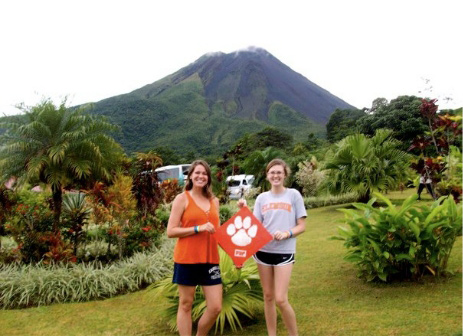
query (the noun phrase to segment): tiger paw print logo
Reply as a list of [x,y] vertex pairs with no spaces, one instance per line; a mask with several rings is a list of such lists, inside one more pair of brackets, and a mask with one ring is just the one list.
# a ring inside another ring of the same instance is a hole
[[234,221],[234,223],[230,223],[227,228],[226,231],[229,236],[231,236],[231,241],[237,246],[243,247],[249,245],[252,241],[252,239],[256,236],[257,232],[257,227],[256,223],[251,225],[251,217],[248,216],[243,219],[239,216],[237,216]]

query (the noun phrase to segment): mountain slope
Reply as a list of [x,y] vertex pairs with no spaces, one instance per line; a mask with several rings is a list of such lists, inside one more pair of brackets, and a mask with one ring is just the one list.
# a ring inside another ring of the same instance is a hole
[[217,153],[226,149],[247,132],[257,132],[266,126],[271,125],[292,134],[296,140],[306,140],[309,133],[323,134],[325,124],[336,108],[344,109],[353,107],[289,68],[263,49],[252,50],[227,54],[219,53],[204,55],[195,62],[164,78],[130,93],[106,99],[94,104],[93,112],[105,115],[122,127],[122,133],[116,137],[128,152],[145,150],[159,146],[167,146],[182,154],[191,153],[198,155]]

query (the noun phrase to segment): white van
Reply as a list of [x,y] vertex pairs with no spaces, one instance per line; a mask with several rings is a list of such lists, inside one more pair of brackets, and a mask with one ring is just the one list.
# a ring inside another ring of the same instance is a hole
[[188,172],[189,168],[192,164],[182,164],[178,165],[171,165],[165,166],[155,169],[156,174],[157,172],[158,179],[161,183],[166,180],[170,180],[175,179],[178,181],[178,185],[183,186],[185,182]]
[[235,175],[227,177],[226,181],[227,183],[227,192],[230,199],[239,199],[244,196],[245,192],[251,188],[253,183],[255,179],[254,175],[248,175],[242,174],[240,175]]

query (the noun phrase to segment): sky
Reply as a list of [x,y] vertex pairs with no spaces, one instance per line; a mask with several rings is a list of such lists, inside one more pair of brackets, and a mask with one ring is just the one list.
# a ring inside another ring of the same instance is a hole
[[58,104],[66,97],[69,106],[92,102],[129,92],[156,81],[190,64],[206,53],[215,52],[230,53],[252,47],[263,48],[298,73],[357,108],[370,107],[375,98],[394,99],[401,95],[416,95],[422,97],[437,98],[440,108],[457,108],[463,106],[462,27],[459,0],[367,0],[325,0],[311,1],[237,0],[229,1],[213,0],[131,1],[81,0],[17,0],[0,2],[0,116],[22,113],[14,107],[21,103],[31,106],[48,97]]

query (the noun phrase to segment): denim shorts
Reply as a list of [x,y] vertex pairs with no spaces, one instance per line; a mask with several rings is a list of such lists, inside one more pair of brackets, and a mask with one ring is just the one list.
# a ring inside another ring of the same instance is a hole
[[290,264],[295,262],[295,254],[289,254],[271,253],[259,251],[254,255],[253,256],[254,260],[259,264],[265,265],[268,266],[281,266]]
[[174,263],[174,271],[173,278],[172,282],[180,285],[191,286],[195,286],[199,285],[204,286],[208,286],[220,284],[222,283],[220,269],[218,264],[212,264],[208,263],[202,264],[182,264]]

